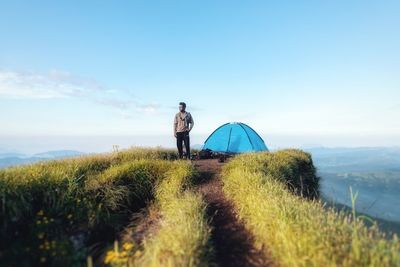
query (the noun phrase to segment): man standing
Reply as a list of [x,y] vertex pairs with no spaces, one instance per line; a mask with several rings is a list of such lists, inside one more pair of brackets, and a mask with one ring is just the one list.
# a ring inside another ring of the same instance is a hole
[[186,158],[190,160],[190,140],[189,133],[192,129],[194,125],[194,121],[193,118],[189,112],[186,112],[186,105],[184,102],[180,102],[179,105],[179,112],[175,115],[174,122],[174,135],[177,140],[177,146],[180,160],[181,159],[183,158],[183,144],[181,143],[184,143],[186,151]]

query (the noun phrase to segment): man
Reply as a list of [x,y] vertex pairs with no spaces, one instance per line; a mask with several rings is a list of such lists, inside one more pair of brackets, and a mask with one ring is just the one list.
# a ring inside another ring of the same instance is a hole
[[175,115],[174,122],[174,135],[177,140],[177,146],[180,160],[181,159],[183,158],[183,147],[182,143],[184,143],[186,151],[186,158],[190,160],[190,140],[189,133],[192,129],[194,125],[194,121],[193,118],[189,112],[186,112],[186,105],[184,102],[180,102],[179,105],[179,112]]

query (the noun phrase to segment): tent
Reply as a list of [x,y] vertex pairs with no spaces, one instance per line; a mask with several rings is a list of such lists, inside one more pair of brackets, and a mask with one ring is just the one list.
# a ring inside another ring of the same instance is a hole
[[249,126],[243,123],[231,122],[233,123],[227,123],[223,125],[218,128],[208,137],[203,146],[203,150],[210,150],[214,152],[233,153],[255,152],[258,151],[268,151],[268,150],[262,138]]

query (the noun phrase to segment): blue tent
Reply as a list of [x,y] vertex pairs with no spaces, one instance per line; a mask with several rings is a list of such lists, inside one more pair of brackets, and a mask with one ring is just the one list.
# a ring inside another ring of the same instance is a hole
[[216,129],[207,139],[204,144],[203,150],[209,149],[215,152],[236,153],[252,152],[259,151],[268,151],[268,150],[263,140],[252,128],[247,125],[243,123],[238,123],[234,122],[225,124]]

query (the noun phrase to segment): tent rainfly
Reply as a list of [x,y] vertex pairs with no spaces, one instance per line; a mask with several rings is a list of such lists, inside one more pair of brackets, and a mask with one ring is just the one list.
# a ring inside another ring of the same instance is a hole
[[203,146],[203,150],[211,150],[215,152],[232,153],[243,153],[247,152],[268,151],[268,149],[265,144],[262,138],[249,126],[243,123],[234,122],[230,123],[226,123],[218,128],[208,137]]

